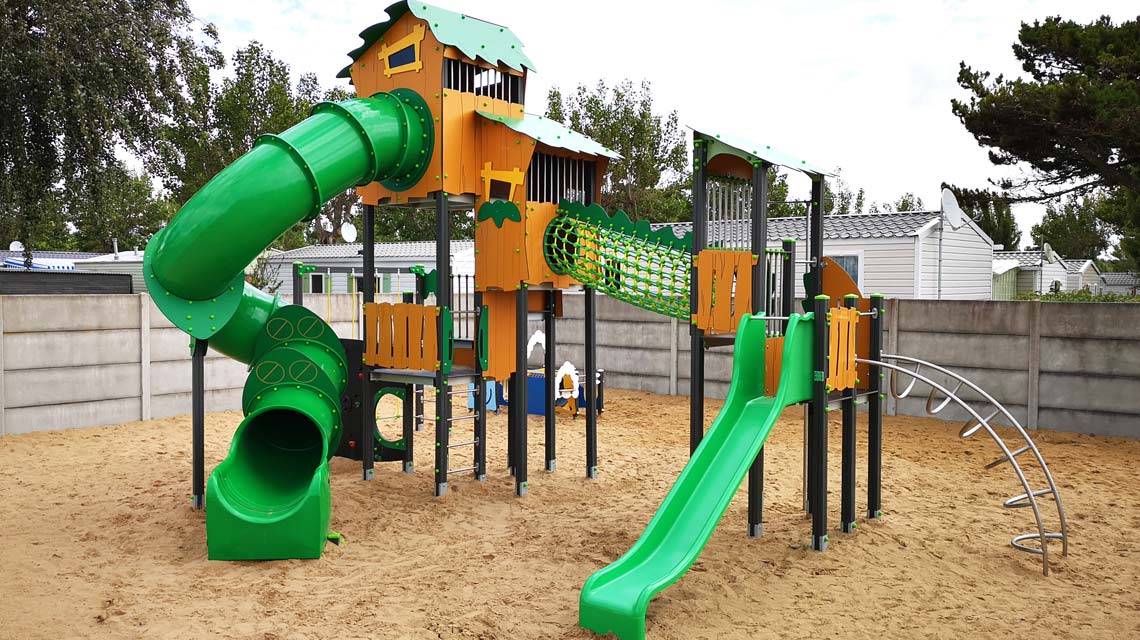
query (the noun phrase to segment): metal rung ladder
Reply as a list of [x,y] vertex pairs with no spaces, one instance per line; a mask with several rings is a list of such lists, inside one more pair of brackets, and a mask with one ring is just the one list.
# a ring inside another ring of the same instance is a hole
[[[857,357],[856,362],[875,364],[891,371],[890,392],[897,399],[907,398],[919,381],[931,387],[924,406],[930,415],[939,414],[951,401],[964,409],[973,417],[965,423],[959,433],[960,438],[967,438],[984,429],[1002,451],[1003,455],[983,467],[988,471],[1008,462],[1025,492],[1002,502],[1005,508],[1032,508],[1038,531],[1014,536],[1009,544],[1016,549],[1041,556],[1043,575],[1049,575],[1048,540],[1060,540],[1062,544],[1062,556],[1068,556],[1069,545],[1067,523],[1062,501],[1054,479],[1040,452],[1026,431],[1005,407],[976,384],[958,373],[929,362],[907,356],[883,354],[881,360],[893,362],[873,362]],[[1026,453],[1032,453],[1048,487],[1034,490],[1017,458]],[[1000,415],[1013,427],[1024,444],[1012,450],[989,422]],[[1056,507],[1060,528],[1059,532],[1046,531],[1038,499],[1050,495]],[[983,409],[993,407],[985,417],[957,394],[964,386],[984,399]],[[923,368],[950,378],[956,382],[951,390],[922,373]],[[896,385],[899,374],[908,376],[912,379],[905,389],[898,391]],[[939,393],[946,397],[938,404],[934,405]],[[1037,540],[1037,547],[1025,543],[1030,540]]]

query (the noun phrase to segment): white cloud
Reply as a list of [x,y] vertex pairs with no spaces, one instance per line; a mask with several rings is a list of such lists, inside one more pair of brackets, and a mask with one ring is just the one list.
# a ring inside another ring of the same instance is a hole
[[[1057,14],[1085,22],[1105,13],[1119,20],[1136,15],[1135,3],[1111,0],[1094,7],[1060,0],[885,0],[801,2],[785,1],[706,0],[700,3],[581,0],[572,4],[497,0],[440,0],[443,6],[511,27],[538,68],[528,85],[528,111],[543,111],[548,88],[631,78],[651,80],[659,108],[677,110],[683,122],[710,123],[824,166],[843,167],[843,177],[855,187],[864,187],[871,200],[891,200],[910,190],[934,205],[941,181],[979,187],[1000,174],[950,111],[950,99],[965,95],[956,83],[959,61],[984,69],[1014,74],[1019,70],[1010,50],[1020,23]],[[197,17],[217,25],[227,54],[254,38],[261,41],[299,72],[315,71],[326,86],[339,82],[334,76],[349,61],[345,53],[359,45],[358,32],[384,18],[382,5],[336,0],[308,3],[277,0],[189,0]],[[1023,205],[1014,208],[1027,243],[1030,226],[1040,218],[1044,207]],[[801,179],[793,187],[807,189]]]

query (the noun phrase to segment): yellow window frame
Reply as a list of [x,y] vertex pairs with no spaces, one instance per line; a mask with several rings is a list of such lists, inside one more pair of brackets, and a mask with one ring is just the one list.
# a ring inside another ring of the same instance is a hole
[[[425,35],[425,28],[423,24],[416,24],[411,33],[392,43],[381,43],[378,57],[384,64],[384,75],[389,78],[393,75],[412,71],[419,72],[423,66],[421,56],[421,44]],[[398,52],[409,46],[414,46],[414,61],[394,68],[390,67],[388,59],[390,54]]]
[[491,181],[494,180],[511,184],[508,201],[515,202],[516,189],[523,183],[525,174],[517,167],[510,170],[492,170],[492,164],[485,161],[481,175],[484,185],[484,202],[490,202],[491,198]]

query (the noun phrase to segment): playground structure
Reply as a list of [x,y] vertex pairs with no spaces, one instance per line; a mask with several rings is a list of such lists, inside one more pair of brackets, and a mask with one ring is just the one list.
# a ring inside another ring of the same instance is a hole
[[[368,28],[341,76],[351,78],[360,98],[318,105],[310,118],[279,135],[268,135],[205,186],[148,245],[143,270],[158,309],[194,339],[194,505],[205,506],[209,558],[229,560],[319,557],[330,534],[329,459],[336,454],[361,461],[363,479],[373,479],[375,462],[400,462],[412,474],[415,430],[434,425],[434,496],[446,495],[452,477],[468,472],[474,481],[487,480],[486,381],[503,382],[509,390],[507,463],[517,496],[527,495],[528,314],[539,313],[545,322],[545,469],[555,471],[556,323],[563,290],[582,287],[585,300],[585,475],[598,475],[596,292],[691,324],[690,461],[637,543],[623,556],[588,579],[581,592],[580,624],[597,632],[644,638],[646,609],[652,596],[682,577],[703,549],[742,480],[748,476],[748,534],[762,535],[764,443],[784,407],[807,403],[806,504],[812,519],[811,548],[822,552],[828,545],[827,417],[834,407],[842,411],[841,532],[856,531],[856,407],[868,410],[867,518],[882,517],[882,404],[885,370],[909,375],[946,396],[969,409],[975,418],[962,435],[984,429],[996,440],[1026,491],[1005,506],[1032,506],[1039,531],[1014,538],[1016,548],[1041,554],[1048,571],[1047,540],[1067,538],[1060,497],[1039,453],[1020,426],[1026,445],[1011,451],[988,422],[1009,412],[991,399],[995,411],[985,418],[957,394],[966,380],[949,390],[919,371],[936,365],[882,353],[883,298],[861,295],[843,271],[824,256],[823,194],[827,171],[799,159],[722,134],[694,130],[693,233],[682,238],[598,207],[601,180],[615,152],[549,119],[524,113],[526,76],[533,66],[509,29],[423,4],[400,2],[387,9],[389,19]],[[300,286],[290,306],[244,282],[244,267],[290,225],[315,216],[328,198],[355,185],[363,199],[363,340],[338,339],[320,317],[300,306]],[[436,270],[417,274],[417,288],[398,303],[375,303],[374,226],[377,207],[433,208],[436,216]],[[205,482],[202,450],[203,362],[208,346],[251,366],[242,401],[244,416],[227,456]],[[794,310],[795,242],[769,249],[767,173],[780,165],[810,177],[804,313]],[[449,215],[475,212],[476,267],[473,290],[456,292],[449,262]],[[708,432],[704,433],[704,351],[733,345],[733,376],[727,400]],[[388,394],[401,399],[402,438],[385,440],[376,429],[376,403]],[[1031,451],[1047,476],[1048,489],[1032,489],[1016,458]],[[1049,494],[1062,514],[1060,532],[1047,531],[1037,501]],[[474,393],[473,413],[453,416],[452,397]],[[453,467],[452,451],[471,447],[470,465]],[[470,438],[455,436],[470,424]]]

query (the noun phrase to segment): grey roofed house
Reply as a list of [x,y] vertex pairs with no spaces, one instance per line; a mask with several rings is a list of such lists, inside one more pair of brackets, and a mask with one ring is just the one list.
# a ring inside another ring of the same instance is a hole
[[[305,292],[329,293],[345,293],[359,291],[363,268],[362,242],[327,245],[312,245],[276,254],[270,259],[271,268],[277,268],[277,279],[281,284],[278,292],[286,298],[292,295],[292,263],[300,261],[318,268],[304,280]],[[429,271],[435,268],[435,241],[419,241],[414,242],[388,242],[375,244],[375,265],[378,270],[377,285],[380,293],[396,293],[414,290],[414,277],[408,269],[421,264]],[[472,275],[474,271],[474,240],[456,240],[451,242],[452,273],[459,275]]]
[[[848,271],[864,293],[880,293],[889,297],[936,299],[991,299],[993,241],[971,221],[956,229],[940,225],[940,211],[916,211],[828,216],[824,218],[824,253]],[[807,219],[803,216],[768,219],[768,247],[779,248],[782,238],[797,239],[797,257],[802,260],[806,256]],[[709,222],[709,246],[737,243],[750,237],[751,229],[750,219],[736,222]],[[652,225],[656,228],[670,227],[680,238],[692,230],[692,222]],[[797,264],[797,296],[803,296],[802,277],[805,264]],[[938,275],[941,256],[941,283]]]
[[1135,295],[1140,292],[1140,274],[1124,272],[1106,272],[1101,275],[1105,283],[1105,291],[1124,295]]
[[1096,294],[1104,292],[1104,281],[1101,273],[1094,260],[1065,258],[1063,260],[1068,275],[1067,290],[1078,291],[1087,288],[1091,293]]
[[1018,261],[1019,271],[1017,281],[1017,293],[1048,293],[1054,286],[1054,282],[1060,291],[1071,291],[1069,267],[1064,259],[1058,257],[1052,262],[1046,259],[1044,251],[1035,249],[1019,251],[994,251],[993,260],[1014,260]]

